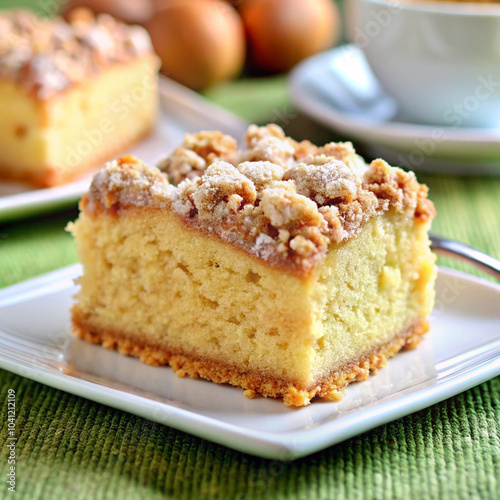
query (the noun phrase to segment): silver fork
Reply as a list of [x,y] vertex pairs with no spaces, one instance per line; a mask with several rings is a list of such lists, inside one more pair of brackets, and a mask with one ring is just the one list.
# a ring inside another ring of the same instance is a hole
[[438,236],[430,233],[431,247],[436,253],[453,257],[469,263],[499,280],[500,282],[500,261],[486,254],[463,243]]

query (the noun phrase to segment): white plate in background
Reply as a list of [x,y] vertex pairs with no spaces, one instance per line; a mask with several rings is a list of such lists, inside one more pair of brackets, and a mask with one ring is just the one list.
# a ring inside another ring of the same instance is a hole
[[82,272],[78,264],[0,290],[0,367],[57,388],[140,416],[250,454],[284,461],[310,454],[445,399],[500,374],[500,286],[448,269],[439,269],[435,307],[431,319],[431,330],[417,349],[399,354],[367,381],[350,385],[343,400],[339,402],[314,401],[311,405],[301,408],[287,408],[281,401],[263,398],[246,399],[241,389],[202,380],[180,379],[167,367],[152,367],[132,358],[73,337],[70,333],[70,309],[76,288],[73,280]]

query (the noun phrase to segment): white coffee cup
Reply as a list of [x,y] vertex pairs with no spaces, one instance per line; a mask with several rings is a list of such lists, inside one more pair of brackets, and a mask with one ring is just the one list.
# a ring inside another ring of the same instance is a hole
[[399,103],[401,118],[412,122],[459,127],[500,127],[500,5],[476,3],[404,1],[399,3],[376,0],[347,0],[346,11],[348,34],[350,40],[362,49],[374,73],[382,85]]

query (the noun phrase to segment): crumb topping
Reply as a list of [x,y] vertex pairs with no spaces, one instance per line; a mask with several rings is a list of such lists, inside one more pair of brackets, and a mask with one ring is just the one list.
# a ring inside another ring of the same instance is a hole
[[93,179],[87,201],[89,210],[97,208],[96,203],[107,209],[115,209],[119,206],[142,206],[165,207],[170,204],[170,198],[173,187],[169,183],[165,176],[158,169],[148,166],[129,154],[128,156],[109,162]]
[[274,123],[265,127],[259,127],[255,125],[250,125],[245,136],[246,149],[240,153],[240,161],[270,161],[285,168],[291,165],[294,159],[295,147],[295,142],[290,138],[286,137],[282,129]]
[[226,162],[220,160],[215,162],[207,169],[202,177],[196,180],[192,196],[192,201],[197,213],[197,217],[201,220],[213,221],[220,217],[224,217],[229,213],[235,213],[244,205],[253,205],[257,196],[256,188],[253,182],[242,174],[232,165]]
[[368,171],[366,172],[364,180],[366,187],[377,196],[380,205],[386,204],[400,212],[406,212],[422,220],[432,220],[436,213],[433,203],[427,197],[429,188],[425,185],[419,184],[413,172],[406,172],[401,169],[389,166],[385,161],[379,159],[372,162]]
[[186,134],[182,144],[168,157],[157,164],[158,168],[167,174],[169,181],[177,185],[185,179],[193,179],[202,175],[215,159],[233,161],[237,150],[237,143],[235,139],[218,131],[204,131],[196,134]]
[[280,181],[282,178],[285,171],[281,166],[269,161],[245,161],[237,166],[238,170],[245,176],[253,182],[258,189],[261,189],[270,184],[274,185],[273,181]]
[[319,206],[335,203],[335,200],[344,200],[350,202],[355,198],[361,186],[361,181],[351,169],[351,168],[341,161],[325,155],[314,156],[305,163],[301,163],[288,168],[283,179],[295,181],[297,192],[314,200]]
[[41,99],[45,99],[76,84],[100,72],[105,68],[113,64],[127,61],[146,54],[154,54],[149,36],[145,30],[138,26],[128,26],[105,14],[94,16],[88,9],[76,9],[68,23],[59,17],[49,19],[39,17],[29,10],[18,10],[8,11],[0,15],[0,31],[2,35],[0,42],[0,77],[13,79],[32,91]]
[[[133,157],[127,157],[109,164],[94,179],[88,197],[93,206],[147,206],[168,207],[190,224],[233,244],[271,263],[306,274],[324,257],[330,244],[337,244],[354,237],[365,222],[378,213],[393,211],[409,218],[430,221],[435,215],[433,204],[427,197],[427,187],[418,183],[413,173],[390,166],[381,159],[367,165],[357,156],[350,143],[333,143],[320,147],[307,143],[298,143],[287,137],[276,124],[265,127],[249,126],[244,147],[239,151],[234,140],[220,133],[208,132],[188,135],[181,146],[157,168],[148,166]],[[177,168],[181,161],[186,161],[191,167]]]

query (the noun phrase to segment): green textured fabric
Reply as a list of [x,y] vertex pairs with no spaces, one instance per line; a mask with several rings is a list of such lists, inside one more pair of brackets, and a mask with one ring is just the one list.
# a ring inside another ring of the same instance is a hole
[[[500,498],[500,378],[494,379],[451,399],[303,459],[290,463],[255,458],[129,414],[66,393],[0,370],[0,498],[9,498],[6,481],[8,448],[7,391],[14,388],[16,395],[16,433],[17,439],[16,496],[28,499],[113,499],[117,498],[242,499],[267,498],[328,499],[457,498],[470,499]],[[429,186],[438,211],[434,229],[439,234],[461,240],[500,258],[500,179],[419,175]],[[66,223],[78,215],[74,208],[65,212],[0,226],[0,288],[77,261],[72,239],[64,230]],[[206,96],[253,121],[278,120],[293,136],[322,142],[335,139],[334,135],[295,113],[287,98],[284,78],[274,77],[239,81],[211,89]],[[447,258],[439,263],[477,274],[476,270]],[[20,4],[16,1],[0,0],[0,6]],[[35,4],[34,0],[25,0],[24,4]]]
[[[215,499],[292,498],[309,500],[333,498],[374,499],[439,499],[482,499],[499,497],[500,454],[498,401],[500,382],[498,378],[442,403],[309,457],[290,463],[283,463],[248,456],[131,415],[52,389],[5,372],[0,377],[0,399],[6,401],[8,387],[16,390],[18,406],[17,429],[18,436],[17,495],[30,499],[158,498],[195,499],[209,498]],[[3,481],[0,485],[0,498],[8,498]],[[5,422],[5,405],[1,405],[0,418]],[[4,428],[0,437],[5,440]]]

